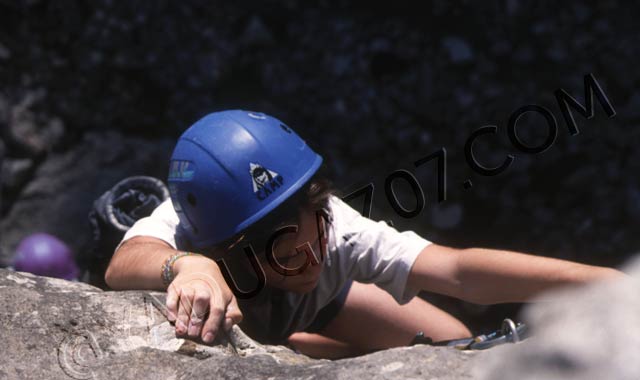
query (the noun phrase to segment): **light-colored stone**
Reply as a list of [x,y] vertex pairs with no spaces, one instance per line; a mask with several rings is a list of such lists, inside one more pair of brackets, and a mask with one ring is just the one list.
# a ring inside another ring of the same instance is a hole
[[524,310],[524,319],[533,329],[535,336],[517,345],[502,346],[478,356],[475,375],[480,379],[562,380],[583,379],[640,379],[640,260],[636,259],[623,270],[633,276],[626,280],[593,283],[580,288],[554,293],[554,302],[534,303]]
[[[213,345],[205,345],[189,339],[176,338],[174,328],[146,298],[144,291],[103,291],[90,285],[0,269],[0,339],[4,343],[0,360],[0,378],[15,379],[39,378],[54,379],[207,379],[211,378],[230,379],[292,378],[301,379],[387,379],[410,378],[469,379],[469,359],[474,355],[453,349],[420,345],[381,351],[360,357],[337,360],[316,360],[296,353],[284,346],[263,345],[251,339],[236,325],[227,337],[220,336]],[[164,292],[151,292],[155,296],[164,303]]]

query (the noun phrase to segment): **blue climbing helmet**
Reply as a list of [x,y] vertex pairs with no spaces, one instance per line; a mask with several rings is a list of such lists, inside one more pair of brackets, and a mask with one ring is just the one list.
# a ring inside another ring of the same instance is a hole
[[168,185],[173,206],[180,220],[179,226],[193,249],[206,249],[232,238],[259,220],[285,201],[306,183],[320,167],[323,159],[308,146],[305,141],[283,122],[263,113],[240,110],[229,110],[209,114],[196,122],[181,135],[171,156]]

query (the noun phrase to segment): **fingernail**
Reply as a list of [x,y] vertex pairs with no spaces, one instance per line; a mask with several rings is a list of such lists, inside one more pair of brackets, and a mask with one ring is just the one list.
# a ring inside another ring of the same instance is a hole
[[178,326],[178,330],[180,333],[184,333],[187,329],[187,327],[183,321],[181,320],[177,320],[176,325]]
[[195,324],[191,323],[189,323],[189,335],[198,335],[200,329]]
[[213,334],[209,332],[210,333],[207,333],[204,337],[204,341],[207,343],[211,343],[213,340]]

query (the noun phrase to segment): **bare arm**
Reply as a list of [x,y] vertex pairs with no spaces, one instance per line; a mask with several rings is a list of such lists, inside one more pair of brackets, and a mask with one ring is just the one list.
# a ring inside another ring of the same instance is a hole
[[[120,247],[114,254],[105,273],[105,281],[109,287],[115,290],[130,290],[135,289],[158,290],[162,291],[166,290],[166,286],[164,285],[160,276],[161,267],[167,259],[178,252],[167,243],[157,238],[142,236],[138,236],[130,239],[123,243]],[[180,260],[176,261],[176,265],[186,257]]]
[[407,284],[410,289],[420,289],[448,295],[467,301],[480,304],[490,304],[510,302],[524,302],[541,292],[555,287],[580,284],[603,279],[624,277],[623,273],[614,269],[583,264],[569,261],[526,254],[511,251],[479,248],[457,249],[431,244],[420,253],[411,270]]

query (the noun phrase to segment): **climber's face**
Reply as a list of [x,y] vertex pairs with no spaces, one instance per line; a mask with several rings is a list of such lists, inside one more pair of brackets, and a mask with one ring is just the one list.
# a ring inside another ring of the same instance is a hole
[[[288,227],[296,224],[282,223],[273,229],[275,238],[273,242],[272,259],[267,258],[268,253],[267,243],[261,251],[258,256],[263,267],[268,285],[274,287],[298,293],[306,293],[315,288],[323,267],[324,259],[326,252],[327,230],[324,218],[317,217],[315,211],[308,209],[299,210],[297,233],[293,227]],[[321,247],[324,241],[325,246]]]

